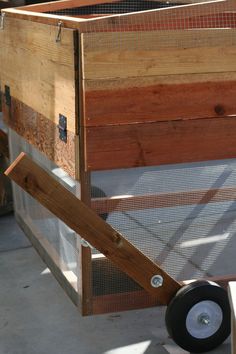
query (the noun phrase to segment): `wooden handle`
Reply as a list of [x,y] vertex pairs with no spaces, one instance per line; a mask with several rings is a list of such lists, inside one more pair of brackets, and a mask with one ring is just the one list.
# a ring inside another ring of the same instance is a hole
[[[5,173],[9,177],[49,210],[109,259],[152,295],[158,297],[158,303],[167,304],[181,286],[179,283],[172,278],[164,271],[124,238],[120,233],[115,230],[103,220],[92,210],[83,203],[33,161],[24,153],[21,153],[8,169]],[[151,280],[154,275],[160,275],[163,279],[163,285],[155,289],[151,284]]]

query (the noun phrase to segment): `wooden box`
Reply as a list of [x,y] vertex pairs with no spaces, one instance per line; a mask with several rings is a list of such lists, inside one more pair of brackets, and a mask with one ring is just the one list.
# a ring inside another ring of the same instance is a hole
[[[168,210],[169,216],[175,210],[183,212],[185,219],[193,206],[223,203],[230,203],[235,195],[234,184],[212,185],[203,178],[199,188],[197,183],[199,167],[204,169],[204,165],[191,165],[203,161],[236,158],[236,96],[236,6],[234,0],[207,1],[176,0],[166,3],[156,0],[123,1],[105,0],[63,0],[2,11],[0,26],[0,74],[4,119],[9,128],[12,160],[20,151],[26,151],[40,164],[69,188],[75,195],[123,232],[127,230],[127,213],[130,224],[132,242],[157,261],[152,240],[141,241],[154,217],[155,228],[159,223],[153,210]],[[83,314],[97,313],[155,305],[157,301],[98,253],[85,245],[78,235],[70,235],[71,231],[15,186],[14,191],[17,218],[42,256],[75,303],[79,304]],[[173,177],[177,168],[181,180],[182,167],[169,167],[180,163],[189,163],[190,168],[196,169],[186,188],[173,188],[172,184],[149,188],[150,179],[155,181],[157,173],[165,180],[170,169]],[[203,277],[206,271],[204,267],[197,273],[180,272],[179,277]],[[159,262],[168,264],[169,243],[163,249],[163,244]],[[174,255],[180,264],[187,263],[186,270],[191,262],[178,252]],[[134,218],[133,211],[141,215],[146,215],[146,223]],[[150,178],[145,178],[135,192],[133,187],[151,170]],[[117,218],[109,219],[112,214],[118,214]],[[173,240],[175,232],[170,231]],[[70,249],[68,259],[66,249]]]

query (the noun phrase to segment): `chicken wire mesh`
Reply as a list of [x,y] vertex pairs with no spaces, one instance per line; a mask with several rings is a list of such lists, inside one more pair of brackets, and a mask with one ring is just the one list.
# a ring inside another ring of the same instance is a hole
[[232,0],[221,1],[223,0],[215,0],[203,1],[199,0],[167,1],[133,0],[111,1],[101,1],[101,3],[94,5],[66,8],[60,9],[60,4],[57,11],[49,11],[46,13],[61,16],[70,16],[76,18],[86,19],[85,22],[80,23],[81,32],[103,32],[110,31],[114,32],[131,31],[135,31],[172,30],[184,30],[198,28],[235,28],[235,2]]

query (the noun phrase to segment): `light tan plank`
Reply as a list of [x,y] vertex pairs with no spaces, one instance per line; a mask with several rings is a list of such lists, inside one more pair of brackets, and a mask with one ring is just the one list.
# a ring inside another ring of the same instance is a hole
[[229,29],[224,29],[220,30],[203,30],[175,31],[173,34],[168,31],[142,32],[110,33],[91,33],[82,35],[83,61],[83,79],[110,79],[136,77],[142,77],[158,75],[194,74],[227,72],[236,70],[236,36],[236,31]]
[[[146,290],[151,294],[157,297],[160,302],[164,304],[168,303],[180,287],[180,284],[172,278],[159,266],[153,262],[140,251],[125,239],[119,232],[115,230],[95,213],[46,172],[22,152],[5,173],[31,195],[35,198],[50,211],[63,221],[78,234],[85,239]],[[156,288],[152,287],[151,282],[151,278],[157,274],[161,275],[164,281],[163,286]]]
[[74,41],[75,31],[63,28],[61,35],[61,42],[56,43],[57,27],[45,25],[32,22],[7,18],[4,24],[4,30],[0,31],[0,67],[1,89],[4,93],[5,84],[10,87],[11,95],[37,112],[43,115],[57,124],[59,114],[63,114],[67,117],[68,125],[68,130],[75,133],[76,121],[75,62],[74,49]]

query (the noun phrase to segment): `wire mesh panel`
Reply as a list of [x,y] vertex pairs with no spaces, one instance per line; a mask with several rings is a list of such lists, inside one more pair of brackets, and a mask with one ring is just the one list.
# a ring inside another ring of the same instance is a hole
[[[181,280],[201,278],[234,273],[234,266],[232,261],[235,244],[235,223],[236,163],[234,159],[214,162],[207,162],[195,164],[183,164],[152,168],[146,168],[99,172],[92,173],[92,183],[102,190],[103,194],[92,199],[92,207],[101,213],[107,212],[107,222],[120,232],[134,245],[176,279]],[[100,255],[100,263],[98,262],[99,256],[94,252],[93,262],[94,272],[94,295],[105,293],[121,292],[136,292],[139,287],[120,273]]]
[[[73,287],[77,290],[77,282],[78,272],[77,263],[78,251],[76,242],[77,236],[74,231],[58,219],[51,213],[28,194],[21,189],[15,184],[13,184],[14,190],[14,201],[16,213],[20,215],[36,237],[49,254]],[[31,145],[13,131],[14,130],[9,129],[9,137],[11,152],[11,157],[12,161],[23,151],[27,153],[30,157],[45,169],[58,181],[72,193],[78,196],[80,189],[80,184],[72,179],[61,169],[57,167],[54,163],[47,159]]]
[[235,27],[235,3],[231,0],[223,2],[215,0],[204,1],[200,0],[184,0],[180,1],[176,0],[162,1],[140,0],[131,0],[111,1],[101,1],[101,3],[94,5],[76,7],[65,9],[67,8],[60,9],[60,3],[57,10],[46,12],[50,14],[71,16],[84,18],[88,19],[82,27],[84,32],[90,32],[107,31],[111,30],[117,32],[131,30],[139,31],[140,30],[170,30],[200,28],[224,28]]

